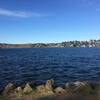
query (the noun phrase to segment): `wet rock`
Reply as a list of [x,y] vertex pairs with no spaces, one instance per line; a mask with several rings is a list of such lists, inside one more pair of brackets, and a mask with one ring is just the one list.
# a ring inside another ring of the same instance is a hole
[[14,92],[15,86],[11,83],[9,83],[5,88],[3,92],[4,95],[9,94],[13,92]]
[[66,90],[61,87],[58,87],[54,90],[56,94],[62,94],[66,93]]
[[33,90],[29,84],[30,83],[27,83],[24,88],[23,91],[23,93],[27,94],[33,91]]

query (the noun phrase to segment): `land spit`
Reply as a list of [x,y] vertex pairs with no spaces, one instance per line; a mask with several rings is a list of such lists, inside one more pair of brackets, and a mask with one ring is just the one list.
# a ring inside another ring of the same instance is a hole
[[10,83],[6,86],[0,95],[0,100],[100,100],[100,84],[99,82],[94,84],[95,83],[91,83],[86,81],[81,82],[79,81],[70,83],[66,83],[64,87],[57,87],[55,84],[53,79],[49,80],[47,80],[46,83],[38,86],[34,85],[36,84],[30,83],[25,84],[27,85],[21,86],[15,86],[14,84]]

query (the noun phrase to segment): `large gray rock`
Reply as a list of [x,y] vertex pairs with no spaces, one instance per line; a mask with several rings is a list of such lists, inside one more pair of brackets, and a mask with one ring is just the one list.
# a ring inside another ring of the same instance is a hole
[[73,88],[73,89],[77,87],[84,86],[85,84],[85,82],[75,81],[77,82],[66,83],[65,87],[66,85],[66,88]]
[[4,95],[9,94],[13,92],[14,92],[15,86],[11,83],[9,83],[5,88],[3,92]]
[[70,90],[72,93],[73,94],[83,94],[81,95],[85,94],[89,94],[93,93],[93,90],[91,85],[87,82],[82,82],[78,81],[76,82],[68,83],[66,84],[66,88]]
[[88,82],[82,82],[84,83],[79,83],[75,85],[74,93],[75,92],[76,93],[85,94],[89,94],[93,93],[93,90],[91,86]]

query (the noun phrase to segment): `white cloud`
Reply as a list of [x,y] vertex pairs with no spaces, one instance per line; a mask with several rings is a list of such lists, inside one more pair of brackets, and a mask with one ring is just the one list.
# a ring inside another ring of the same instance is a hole
[[9,10],[0,8],[0,16],[4,16],[15,17],[25,18],[32,17],[42,17],[47,15],[39,14],[41,13],[31,12],[19,11],[13,10]]

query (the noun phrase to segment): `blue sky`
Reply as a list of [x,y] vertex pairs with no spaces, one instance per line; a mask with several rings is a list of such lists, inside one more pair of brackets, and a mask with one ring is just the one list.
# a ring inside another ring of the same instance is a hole
[[46,43],[51,42],[59,42],[73,40],[83,40],[96,39],[100,39],[100,0],[0,0],[0,42],[5,43],[33,43],[42,42]]

